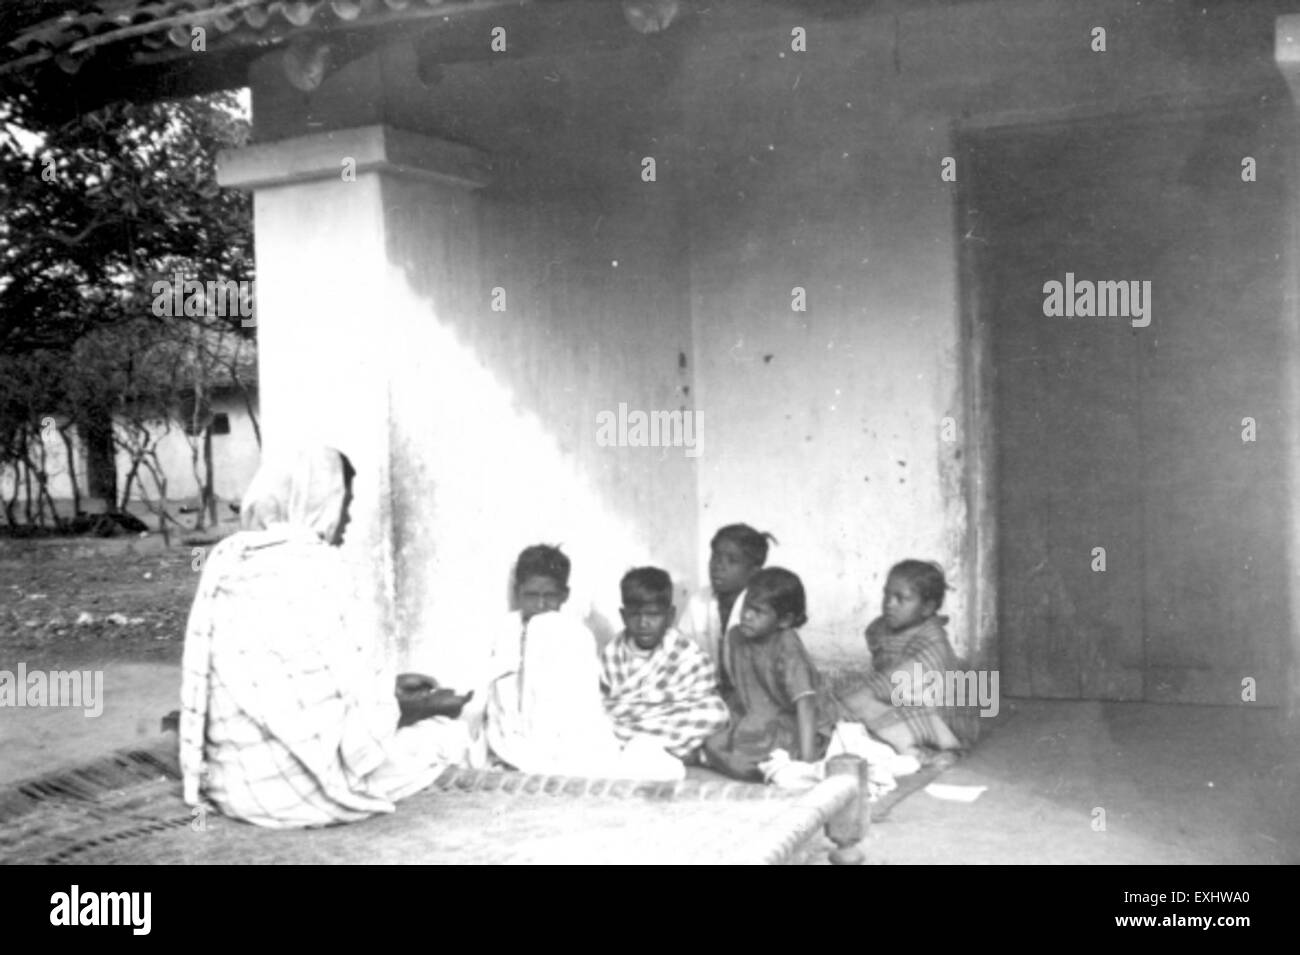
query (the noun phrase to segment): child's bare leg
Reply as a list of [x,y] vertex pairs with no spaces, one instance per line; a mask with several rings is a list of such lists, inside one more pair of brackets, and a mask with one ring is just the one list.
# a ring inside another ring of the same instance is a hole
[[961,749],[963,745],[961,741],[952,731],[941,717],[935,715],[932,719],[932,732],[935,738],[935,746],[941,750],[954,750]]
[[840,701],[852,716],[867,726],[871,733],[895,749],[898,753],[915,755],[917,750],[913,737],[905,724],[900,721],[886,723],[880,726],[873,726],[872,723],[893,712],[893,706],[880,700],[869,690],[865,689],[841,696]]
[[907,727],[900,722],[886,726],[872,729],[871,733],[895,749],[900,755],[918,755],[919,749]]

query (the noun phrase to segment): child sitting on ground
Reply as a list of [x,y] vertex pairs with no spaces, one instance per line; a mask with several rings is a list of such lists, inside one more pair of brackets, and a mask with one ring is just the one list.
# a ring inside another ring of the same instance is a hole
[[[525,652],[525,639],[530,621],[539,614],[559,611],[569,596],[570,559],[557,547],[540,544],[526,547],[518,556],[514,570],[514,594],[516,606],[488,636],[490,643],[490,658],[483,688],[475,715],[486,724],[488,746],[498,758],[512,764],[525,756],[527,731],[522,710],[523,668]],[[588,637],[593,648],[595,639]]]
[[714,665],[702,650],[670,625],[675,613],[670,575],[658,568],[644,567],[629,571],[621,580],[622,618],[626,629],[606,646],[601,656],[601,685],[605,695],[605,706],[620,740],[627,742],[636,737],[646,737],[678,759],[688,760],[705,739],[727,725],[729,711],[716,690],[717,679]]
[[580,776],[674,780],[684,777],[684,766],[658,746],[641,737],[625,742],[619,739],[603,704],[594,636],[581,622],[559,612],[569,595],[570,560],[557,547],[536,544],[520,553],[515,570],[515,595],[519,611],[509,614],[496,637],[486,695],[486,743],[498,760],[525,772]]
[[724,637],[739,619],[739,608],[743,606],[745,589],[749,581],[765,565],[769,541],[776,543],[775,538],[746,524],[731,524],[720,528],[712,539],[709,566],[710,585],[691,597],[678,622],[678,628],[682,634],[696,643],[710,657],[720,675],[725,667]]
[[727,775],[743,780],[762,781],[775,770],[816,780],[815,763],[825,756],[836,721],[836,707],[796,630],[807,621],[805,592],[798,576],[782,567],[760,570],[749,579],[739,625],[732,628],[725,641],[726,663],[721,679],[722,694],[731,713],[731,726],[707,739],[702,750],[705,764]]
[[921,685],[916,676],[931,672],[946,673],[955,668],[956,660],[944,627],[948,618],[938,615],[947,587],[942,570],[936,564],[907,559],[891,568],[884,591],[881,616],[869,624],[865,634],[873,666],[864,686],[838,694],[840,702],[847,712],[866,725],[872,734],[890,744],[900,754],[914,755],[924,763],[930,759],[923,746],[943,751],[960,749],[962,744],[943,719],[937,707],[921,705]]

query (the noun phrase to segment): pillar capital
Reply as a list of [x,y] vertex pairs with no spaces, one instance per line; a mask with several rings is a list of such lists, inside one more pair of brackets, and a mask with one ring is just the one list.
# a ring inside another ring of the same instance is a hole
[[218,156],[217,181],[222,186],[253,190],[270,187],[339,178],[345,170],[344,160],[352,160],[351,171],[357,175],[374,172],[425,180],[468,189],[478,189],[490,183],[490,162],[487,156],[471,147],[384,125],[373,125],[336,130],[270,142],[253,144],[237,150],[223,150]]

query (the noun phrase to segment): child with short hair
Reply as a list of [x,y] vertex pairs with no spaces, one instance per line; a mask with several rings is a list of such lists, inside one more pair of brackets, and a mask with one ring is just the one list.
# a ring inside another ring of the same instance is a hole
[[705,739],[727,725],[728,709],[716,690],[717,677],[714,666],[705,653],[671,625],[675,613],[672,580],[666,571],[653,567],[640,567],[627,572],[620,582],[624,631],[606,646],[601,656],[602,670],[601,685],[605,695],[605,706],[619,739],[625,742],[645,737],[678,759],[689,760]]
[[[512,764],[527,760],[523,707],[525,641],[530,621],[539,614],[560,611],[569,594],[570,559],[555,545],[538,544],[524,548],[517,557],[513,573],[513,593],[517,609],[510,612],[492,637],[491,655],[483,700],[477,715],[486,721],[486,744],[498,758]],[[595,640],[588,634],[593,650]]]
[[526,624],[536,613],[559,610],[569,596],[568,582],[571,570],[571,560],[556,546],[539,544],[527,547],[519,554],[514,573],[516,601],[522,621]]
[[725,667],[725,635],[738,621],[747,583],[766,563],[769,542],[776,543],[776,539],[769,533],[758,531],[746,524],[730,524],[719,529],[712,539],[709,566],[710,585],[693,595],[682,613],[677,625],[682,634],[693,641],[709,656],[720,675]]
[[837,716],[835,705],[796,630],[807,621],[805,591],[797,575],[783,568],[767,568],[750,576],[739,624],[730,630],[725,644],[726,666],[721,679],[722,694],[731,712],[731,726],[706,740],[703,750],[705,765],[738,779],[763,781],[779,750],[808,770],[826,754]]
[[[867,726],[870,732],[891,745],[900,754],[914,755],[926,762],[925,746],[939,750],[955,750],[963,746],[936,707],[920,705],[920,686],[913,686],[918,663],[922,674],[933,671],[944,673],[956,667],[956,658],[944,629],[948,618],[938,614],[947,586],[942,569],[933,563],[909,559],[892,566],[884,590],[881,615],[866,628],[865,637],[871,654],[872,670],[863,687],[838,694],[844,709]],[[901,706],[895,702],[901,696]]]

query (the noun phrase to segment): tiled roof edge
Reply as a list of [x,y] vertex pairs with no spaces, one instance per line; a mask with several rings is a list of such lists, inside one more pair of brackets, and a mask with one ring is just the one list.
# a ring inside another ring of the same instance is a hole
[[67,4],[60,14],[21,27],[11,39],[0,38],[0,75],[20,73],[52,60],[68,73],[75,73],[87,58],[108,46],[131,44],[136,52],[165,56],[169,49],[179,57],[190,53],[196,26],[208,31],[204,43],[207,53],[226,45],[244,45],[282,39],[298,32],[316,32],[453,15],[504,6],[525,6],[532,0],[316,0],[101,0],[93,3]]

